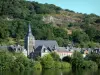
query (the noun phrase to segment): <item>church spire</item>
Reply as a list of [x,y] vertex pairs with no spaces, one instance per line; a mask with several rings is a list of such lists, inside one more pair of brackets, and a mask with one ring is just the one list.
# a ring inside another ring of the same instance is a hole
[[28,33],[32,33],[31,29],[31,25],[29,23],[28,28]]
[[27,56],[29,56],[31,52],[34,52],[35,44],[35,38],[32,34],[31,25],[29,23],[28,28],[28,33],[25,40],[25,47],[27,51]]

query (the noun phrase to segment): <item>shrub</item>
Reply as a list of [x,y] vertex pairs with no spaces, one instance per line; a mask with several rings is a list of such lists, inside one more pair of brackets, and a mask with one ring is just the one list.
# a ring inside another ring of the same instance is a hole
[[97,64],[100,69],[100,54],[92,53],[93,54],[88,54],[86,58],[86,59],[91,60],[97,63]]
[[71,68],[71,64],[67,62],[61,62],[61,67],[62,69]]
[[14,60],[13,56],[11,56],[13,55],[8,52],[0,52],[0,69],[4,70],[8,70],[6,71],[10,70],[12,64]]
[[82,65],[82,68],[88,68],[93,69],[97,69],[98,67],[96,63],[92,61],[84,61]]
[[59,61],[60,60],[60,56],[55,52],[53,52],[49,54],[52,56],[52,57],[54,61]]
[[89,61],[90,67],[92,69],[97,69],[98,68],[98,64],[97,66],[96,62],[93,61]]
[[42,70],[42,64],[41,66],[40,62],[36,61],[34,63],[33,69],[36,70]]
[[55,62],[55,67],[56,69],[60,69],[61,67],[61,62],[59,62],[55,61],[54,64]]
[[89,61],[83,61],[82,68],[89,68],[90,66]]
[[50,54],[44,56],[43,57],[41,61],[41,63],[44,69],[45,68],[51,69],[49,68],[54,68],[54,61]]
[[82,54],[80,52],[76,51],[73,53],[72,61],[71,59],[72,66],[73,68],[77,68],[81,67],[82,63],[83,65],[83,59],[84,61]]

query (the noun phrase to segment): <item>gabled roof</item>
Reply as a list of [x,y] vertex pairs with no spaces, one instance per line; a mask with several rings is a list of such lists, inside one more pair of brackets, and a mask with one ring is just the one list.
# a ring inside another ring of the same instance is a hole
[[43,46],[38,46],[35,50],[36,52],[41,51],[42,47]]
[[42,52],[44,49],[49,51],[51,50],[48,50],[43,44],[42,46],[38,46],[35,50],[35,52]]
[[50,48],[52,50],[55,46],[58,47],[58,43],[54,40],[35,40],[35,49],[39,46],[43,46],[43,44],[46,48]]

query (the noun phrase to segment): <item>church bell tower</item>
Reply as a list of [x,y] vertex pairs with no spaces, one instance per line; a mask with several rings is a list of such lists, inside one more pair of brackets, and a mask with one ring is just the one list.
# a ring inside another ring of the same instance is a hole
[[28,28],[28,32],[25,38],[25,48],[27,51],[27,56],[29,56],[31,52],[34,52],[35,42],[35,38],[32,34],[31,27],[29,23]]

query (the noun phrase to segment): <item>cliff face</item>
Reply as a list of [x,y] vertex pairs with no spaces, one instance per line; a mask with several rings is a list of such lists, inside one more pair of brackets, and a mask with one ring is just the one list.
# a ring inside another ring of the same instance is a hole
[[42,20],[46,23],[53,23],[53,24],[58,26],[63,25],[70,23],[77,23],[82,22],[82,19],[80,18],[70,16],[66,15],[58,14],[60,15],[54,14],[56,15],[49,15],[43,16],[43,19]]

